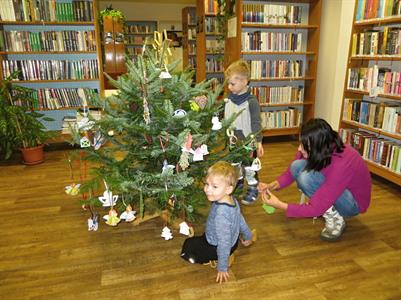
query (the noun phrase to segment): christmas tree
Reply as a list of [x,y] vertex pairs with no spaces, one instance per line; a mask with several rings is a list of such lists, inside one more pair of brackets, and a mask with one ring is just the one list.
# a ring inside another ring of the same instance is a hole
[[[198,208],[207,201],[203,192],[203,178],[209,166],[219,160],[225,160],[234,163],[249,159],[249,152],[254,148],[254,139],[251,137],[242,144],[230,135],[230,125],[236,116],[229,120],[219,120],[224,106],[224,101],[217,99],[222,90],[221,85],[216,89],[211,89],[212,81],[206,81],[193,85],[191,71],[174,72],[177,63],[168,63],[169,49],[167,39],[162,40],[156,31],[154,41],[145,43],[142,54],[133,61],[127,60],[127,73],[111,83],[118,89],[115,95],[95,101],[95,105],[102,107],[103,112],[100,120],[92,120],[89,115],[84,123],[79,124],[79,131],[74,134],[75,142],[81,144],[84,160],[91,162],[91,175],[81,187],[81,192],[90,194],[84,203],[91,207],[97,204],[114,207],[119,212],[124,211],[128,205],[139,212],[137,218],[143,218],[145,214],[168,212],[168,217],[194,222],[198,214]],[[114,210],[109,216],[108,225],[115,225],[118,218]],[[106,191],[102,198],[93,194],[100,189],[100,184],[105,186]]]

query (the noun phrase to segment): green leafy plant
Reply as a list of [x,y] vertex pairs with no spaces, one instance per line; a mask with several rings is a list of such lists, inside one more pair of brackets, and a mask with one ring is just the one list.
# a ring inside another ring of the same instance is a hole
[[34,90],[24,87],[12,84],[12,80],[17,79],[18,73],[13,73],[12,75],[0,81],[0,153],[5,159],[9,159],[14,150],[21,148],[26,148],[35,147],[46,142],[46,140],[54,136],[53,132],[46,131],[45,127],[40,121],[40,119],[47,121],[53,121],[53,119],[46,117],[33,109],[34,102],[33,95]]
[[112,8],[112,5],[111,5],[99,12],[98,21],[101,27],[103,27],[103,21],[105,16],[110,16],[119,20],[124,23],[125,22],[125,18],[124,14],[120,11]]

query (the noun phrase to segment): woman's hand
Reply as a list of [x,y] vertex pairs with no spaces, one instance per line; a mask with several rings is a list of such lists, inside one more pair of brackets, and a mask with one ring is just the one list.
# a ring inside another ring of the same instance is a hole
[[271,193],[269,189],[266,189],[266,192],[261,194],[262,201],[266,204],[279,209],[287,210],[288,206],[288,204],[279,200],[275,195]]
[[280,185],[278,181],[276,180],[268,184],[261,182],[258,185],[258,191],[261,193],[266,193],[267,189],[268,190],[272,191],[280,189]]
[[228,272],[223,272],[219,271],[217,274],[216,281],[218,283],[227,282],[229,277],[229,276]]

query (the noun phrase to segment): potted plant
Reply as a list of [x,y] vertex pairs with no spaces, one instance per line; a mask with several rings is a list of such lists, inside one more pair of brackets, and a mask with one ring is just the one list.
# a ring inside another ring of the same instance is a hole
[[47,131],[45,127],[40,121],[40,119],[47,121],[53,121],[53,119],[46,117],[33,109],[34,105],[33,90],[28,88],[12,84],[12,80],[16,80],[18,73],[13,73],[12,75],[0,81],[0,152],[4,159],[9,159],[15,150],[20,149],[22,153],[24,163],[29,165],[41,163],[44,159],[43,146],[47,139],[54,136],[54,133]]

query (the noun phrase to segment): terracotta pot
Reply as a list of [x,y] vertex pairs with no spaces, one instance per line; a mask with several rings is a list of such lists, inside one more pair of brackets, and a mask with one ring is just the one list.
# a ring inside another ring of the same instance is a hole
[[44,145],[38,145],[40,146],[29,148],[21,148],[20,151],[22,152],[23,158],[23,163],[27,165],[34,165],[42,163],[44,160],[44,150],[43,152]]

